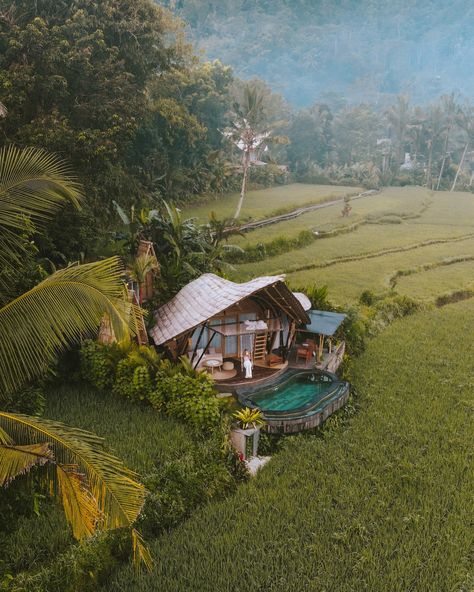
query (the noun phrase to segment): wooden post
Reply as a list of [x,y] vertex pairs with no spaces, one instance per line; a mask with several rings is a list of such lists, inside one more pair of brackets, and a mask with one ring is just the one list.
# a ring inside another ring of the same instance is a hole
[[284,356],[283,357],[285,361],[287,360],[289,356],[289,352],[290,344],[296,331],[295,330],[295,322],[293,321],[292,320],[288,328],[288,333],[287,340],[285,348]]
[[196,363],[193,367],[196,369],[203,357],[211,342],[215,336],[217,332],[215,331],[210,327],[208,327],[209,331],[212,332],[212,333],[206,345],[203,349],[203,351],[200,356]]
[[320,335],[319,341],[318,358],[318,364],[321,360],[321,356],[323,351],[324,343],[324,337],[321,333]]
[[198,350],[199,343],[203,334],[205,327],[206,329],[207,324],[205,323],[204,323],[201,328],[199,335],[191,357],[191,363],[193,363],[194,357],[195,359],[197,348]]

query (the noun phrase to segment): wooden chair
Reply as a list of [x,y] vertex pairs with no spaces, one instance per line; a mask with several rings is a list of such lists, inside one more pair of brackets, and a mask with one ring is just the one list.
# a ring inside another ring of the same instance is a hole
[[296,351],[296,360],[297,362],[300,357],[304,359],[306,363],[310,361],[312,357],[314,349],[309,345],[310,346],[306,347],[299,346]]

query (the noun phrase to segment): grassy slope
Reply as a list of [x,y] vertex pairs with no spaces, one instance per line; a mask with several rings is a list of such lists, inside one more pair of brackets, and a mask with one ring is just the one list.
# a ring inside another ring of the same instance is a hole
[[386,188],[382,193],[362,198],[351,202],[352,211],[350,217],[344,219],[341,215],[342,206],[339,204],[304,214],[295,219],[268,226],[252,232],[247,233],[242,237],[231,240],[243,247],[247,245],[253,245],[260,242],[266,242],[283,235],[287,238],[295,236],[302,230],[312,230],[325,231],[339,228],[359,222],[369,216],[395,215],[400,216],[414,216],[420,212],[424,204],[430,200],[431,193],[424,188],[412,187],[408,188]]
[[[361,292],[368,289],[378,293],[389,290],[391,276],[398,270],[403,270],[429,263],[438,263],[449,257],[460,257],[474,253],[474,238],[464,241],[432,245],[371,259],[364,259],[356,262],[340,263],[326,268],[309,270],[288,274],[287,277],[291,285],[295,287],[307,285],[312,282],[328,286],[332,300],[340,304],[350,303],[358,300]],[[417,286],[417,294],[421,294],[423,298],[430,299],[437,295],[462,286],[465,279],[462,269],[456,265],[452,267],[454,274],[451,284],[447,287],[441,286],[429,275],[416,275],[399,278],[396,290],[401,293],[410,295],[410,288],[405,289],[405,281],[411,280],[410,286]]]
[[[264,218],[279,210],[288,210],[312,203],[317,203],[334,198],[342,197],[349,193],[353,194],[364,190],[356,187],[313,185],[295,183],[293,184],[259,190],[249,191],[246,195],[241,214],[241,219],[256,218]],[[231,217],[234,213],[239,197],[238,193],[219,197],[202,205],[192,207],[185,210],[186,217],[196,217],[203,222],[207,221],[211,211],[215,212],[218,218]]]
[[415,298],[430,300],[434,293],[439,295],[457,290],[472,288],[474,284],[474,261],[467,261],[439,267],[403,277],[398,279],[396,289],[398,293],[409,295]]
[[[73,426],[91,431],[105,438],[105,446],[123,459],[126,465],[143,475],[150,471],[156,463],[172,460],[194,445],[193,440],[185,426],[161,416],[151,408],[142,408],[131,402],[109,395],[97,392],[86,385],[71,384],[49,394],[45,416]],[[6,556],[2,557],[15,573],[25,570],[31,573],[45,566],[71,545],[73,541],[60,506],[49,502],[41,506],[40,516],[23,517],[19,521],[18,528],[9,535],[5,544]]]
[[464,355],[459,357],[459,338],[474,322],[474,304],[460,303],[396,323],[370,344],[366,353],[358,359],[353,382],[359,394],[360,410],[347,429],[330,431],[325,438],[299,437],[288,440],[284,450],[249,484],[241,487],[235,497],[205,508],[170,535],[160,538],[153,547],[157,560],[155,571],[136,580],[128,567],[107,589],[114,592],[126,590],[181,592],[280,591],[366,591],[415,592],[459,590],[468,570],[468,558],[473,545],[472,517],[474,510],[472,456],[474,393],[474,372],[465,362],[474,356],[474,341],[464,340]]
[[141,407],[127,400],[123,400],[111,394],[98,393],[86,385],[72,385],[60,389],[49,396],[45,416],[90,431],[105,438],[105,444],[131,468],[142,474],[152,469],[155,464],[175,458],[181,454],[183,450],[192,445],[192,438],[184,425],[160,415],[150,407]]

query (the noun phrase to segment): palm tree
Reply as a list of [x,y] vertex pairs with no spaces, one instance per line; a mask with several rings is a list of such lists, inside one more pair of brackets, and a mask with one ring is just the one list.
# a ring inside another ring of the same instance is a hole
[[[0,485],[5,485],[35,466],[43,467],[49,491],[60,498],[75,536],[81,538],[101,529],[131,527],[140,512],[145,496],[144,489],[120,461],[103,450],[101,440],[91,434],[43,419],[0,411]],[[29,381],[41,375],[62,349],[66,348],[82,335],[96,331],[104,312],[108,315],[118,338],[137,330],[133,325],[136,316],[124,294],[121,262],[115,257],[100,262],[73,266],[56,272],[27,292],[0,306],[0,401]],[[67,200],[78,206],[81,199],[81,188],[62,161],[38,149],[8,147],[0,150],[0,256],[2,266],[8,270],[20,265],[24,239],[22,235],[26,220],[38,230]],[[149,557],[138,532],[131,530],[136,555],[149,563]],[[5,301],[8,286],[0,286],[0,294]]]
[[446,128],[445,120],[443,116],[443,112],[439,106],[435,105],[429,107],[426,120],[425,119],[424,126],[428,136],[426,143],[428,148],[428,161],[426,171],[426,186],[432,190],[432,176],[433,156],[436,145]]
[[[233,142],[242,153],[242,165],[243,175],[240,196],[233,219],[239,218],[245,195],[249,168],[253,157],[257,156],[258,152],[266,147],[272,136],[272,130],[264,124],[265,115],[264,102],[264,95],[255,85],[247,84],[244,89],[242,103],[234,103],[234,121],[232,127],[227,128],[222,132],[224,136]],[[279,127],[284,122],[273,122],[272,127]],[[284,139],[274,135],[273,141],[280,142]]]
[[474,141],[474,110],[468,107],[461,110],[459,121],[459,125],[466,139],[466,141],[459,165],[458,165],[455,177],[450,191],[454,191],[456,186],[459,175],[463,167],[466,155],[469,147]]
[[460,115],[460,108],[456,101],[455,93],[451,93],[450,95],[446,95],[441,98],[446,125],[446,131],[442,162],[438,178],[436,189],[439,190],[440,185],[446,162],[449,147],[450,135]]
[[402,164],[408,126],[410,122],[411,115],[408,98],[406,96],[400,95],[397,99],[396,105],[390,107],[386,114],[389,124],[390,129],[395,137],[396,148],[397,168]]

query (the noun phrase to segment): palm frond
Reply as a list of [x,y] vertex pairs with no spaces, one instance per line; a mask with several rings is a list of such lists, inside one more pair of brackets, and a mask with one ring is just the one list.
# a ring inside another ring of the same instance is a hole
[[[7,432],[13,440],[23,446],[35,444],[39,441],[48,442],[57,464],[61,466],[75,466],[74,471],[78,474],[83,474],[83,478],[101,516],[100,527],[104,529],[110,529],[122,527],[130,527],[137,518],[145,499],[145,488],[136,481],[136,475],[124,466],[123,462],[104,450],[102,439],[86,431],[70,427],[47,419],[3,412],[0,411],[0,428]],[[73,488],[76,496],[78,484],[72,484],[63,479],[63,488],[68,487],[70,510],[69,517],[77,514],[79,504],[85,504],[84,500],[72,500]]]
[[53,361],[61,350],[77,341],[84,335],[97,332],[102,316],[106,313],[110,318],[115,335],[120,341],[130,330],[135,333],[136,315],[132,304],[128,302],[121,277],[122,267],[119,259],[115,257],[94,263],[72,266],[56,272],[39,284],[0,309],[0,395],[13,390],[25,382],[41,374],[47,365]]
[[9,435],[1,428],[0,429],[0,445],[9,445],[13,444],[13,441]]
[[96,528],[100,521],[101,514],[96,501],[87,487],[84,476],[78,472],[78,467],[75,465],[57,465],[56,470],[59,497],[60,497],[64,510],[66,518],[72,528],[74,537],[80,539],[90,536],[95,532]]
[[143,563],[148,571],[152,571],[151,570],[153,566],[153,561],[151,555],[147,546],[140,533],[136,529],[132,529],[131,534],[132,540],[133,558],[133,562],[136,569],[139,569],[142,563]]
[[78,206],[82,196],[81,187],[77,180],[72,176],[68,166],[54,154],[50,154],[38,148],[18,148],[14,146],[0,148],[0,226],[6,226],[12,228],[22,228],[21,218],[25,216],[37,223],[47,221],[67,200]]
[[129,266],[130,274],[133,279],[139,283],[143,283],[145,281],[146,277],[149,272],[157,272],[159,269],[159,265],[156,257],[152,255],[148,254],[143,254],[133,260]]
[[0,445],[0,486],[8,485],[13,479],[30,471],[33,466],[41,466],[54,459],[53,452],[50,450],[48,442],[44,443],[38,443],[23,445]]
[[115,209],[123,224],[127,226],[130,224],[130,219],[129,217],[121,206],[114,200],[112,200],[112,203]]

